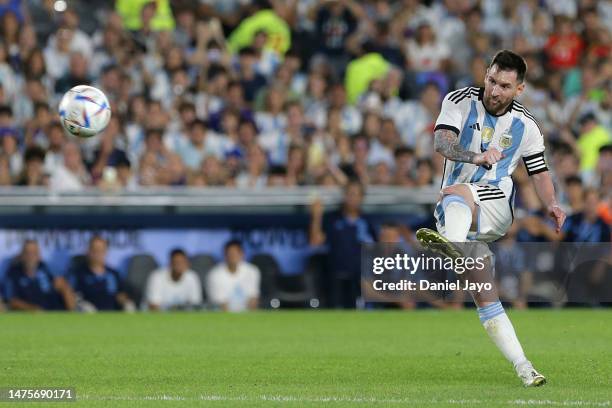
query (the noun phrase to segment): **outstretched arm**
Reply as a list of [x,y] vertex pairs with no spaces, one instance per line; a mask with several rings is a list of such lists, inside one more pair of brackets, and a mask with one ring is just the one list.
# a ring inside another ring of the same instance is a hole
[[448,159],[453,161],[470,163],[478,165],[489,166],[494,164],[503,158],[503,154],[493,147],[482,153],[477,153],[463,148],[460,144],[458,136],[452,130],[444,129],[439,129],[435,131],[434,137],[435,135],[434,143],[435,151],[441,154]]
[[549,171],[545,171],[538,173],[531,176],[533,182],[538,196],[545,207],[548,215],[550,217],[555,221],[556,227],[556,232],[560,233],[566,217],[565,212],[560,207],[556,200],[554,186]]

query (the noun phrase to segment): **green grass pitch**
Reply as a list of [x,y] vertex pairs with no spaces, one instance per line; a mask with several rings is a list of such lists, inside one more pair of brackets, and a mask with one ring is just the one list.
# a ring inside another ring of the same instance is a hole
[[460,407],[545,406],[610,407],[612,397],[612,310],[519,311],[509,313],[528,356],[550,382],[542,388],[524,389],[512,369],[487,337],[474,310],[463,311],[377,312],[263,312],[243,314],[202,313],[143,314],[1,314],[0,350],[1,360],[0,387],[76,387],[78,403],[60,404],[23,403],[16,406],[153,407],[193,406],[230,407],[401,407]]

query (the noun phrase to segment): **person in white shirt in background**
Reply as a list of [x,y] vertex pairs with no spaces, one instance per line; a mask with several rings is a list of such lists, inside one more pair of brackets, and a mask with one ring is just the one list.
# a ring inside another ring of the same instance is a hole
[[79,145],[75,142],[67,142],[63,147],[62,151],[63,157],[63,164],[56,167],[51,175],[50,186],[52,191],[78,191],[84,189],[86,186],[91,185],[91,178],[88,173],[83,162]]
[[230,240],[224,247],[225,261],[215,266],[209,273],[206,284],[206,290],[211,303],[222,310],[236,312],[256,309],[258,305],[260,290],[260,270],[254,265],[244,261],[244,254],[242,246],[240,242],[236,240]]
[[146,300],[149,310],[155,310],[188,309],[198,306],[202,303],[202,288],[200,280],[196,272],[190,269],[189,259],[184,251],[180,249],[175,249],[170,252],[170,260],[169,267],[160,268],[154,271],[148,278],[145,295]]

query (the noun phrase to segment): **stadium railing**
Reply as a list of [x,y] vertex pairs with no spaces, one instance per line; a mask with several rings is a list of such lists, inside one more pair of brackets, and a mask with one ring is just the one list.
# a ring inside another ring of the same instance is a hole
[[[47,189],[16,187],[0,187],[0,211],[4,214],[14,212],[23,214],[36,208],[38,212],[46,208],[69,207],[74,209],[78,207],[142,207],[155,208],[181,207],[211,209],[222,207],[225,211],[234,208],[251,208],[255,207],[259,210],[269,207],[298,207],[309,206],[317,196],[325,205],[339,205],[342,201],[342,190],[337,188],[301,186],[292,188],[280,187],[249,188],[214,187],[198,188],[171,187],[163,188],[144,188],[133,191],[103,191],[99,189],[88,189],[76,192],[51,192]],[[367,190],[364,202],[365,207],[401,207],[405,205],[420,205],[436,203],[439,191],[438,187],[411,188],[380,186],[371,186]]]

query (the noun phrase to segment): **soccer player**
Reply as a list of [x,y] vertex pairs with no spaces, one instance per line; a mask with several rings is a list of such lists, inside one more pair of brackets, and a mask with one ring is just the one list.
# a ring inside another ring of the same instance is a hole
[[[426,228],[417,231],[417,238],[427,247],[441,246],[449,257],[458,255],[454,244],[469,241],[491,242],[505,235],[513,220],[514,187],[511,175],[522,158],[548,215],[554,220],[557,234],[561,231],[566,215],[556,201],[554,188],[544,156],[544,140],[535,119],[523,105],[515,100],[525,89],[524,80],[527,68],[522,57],[509,50],[503,50],[496,54],[486,72],[484,88],[468,87],[446,94],[435,127],[435,150],[445,157],[441,196],[435,210],[437,232]],[[539,386],[546,383],[545,377],[536,371],[525,355],[513,327],[497,297],[483,298],[472,292],[482,324],[495,344],[511,363],[525,386]]]

